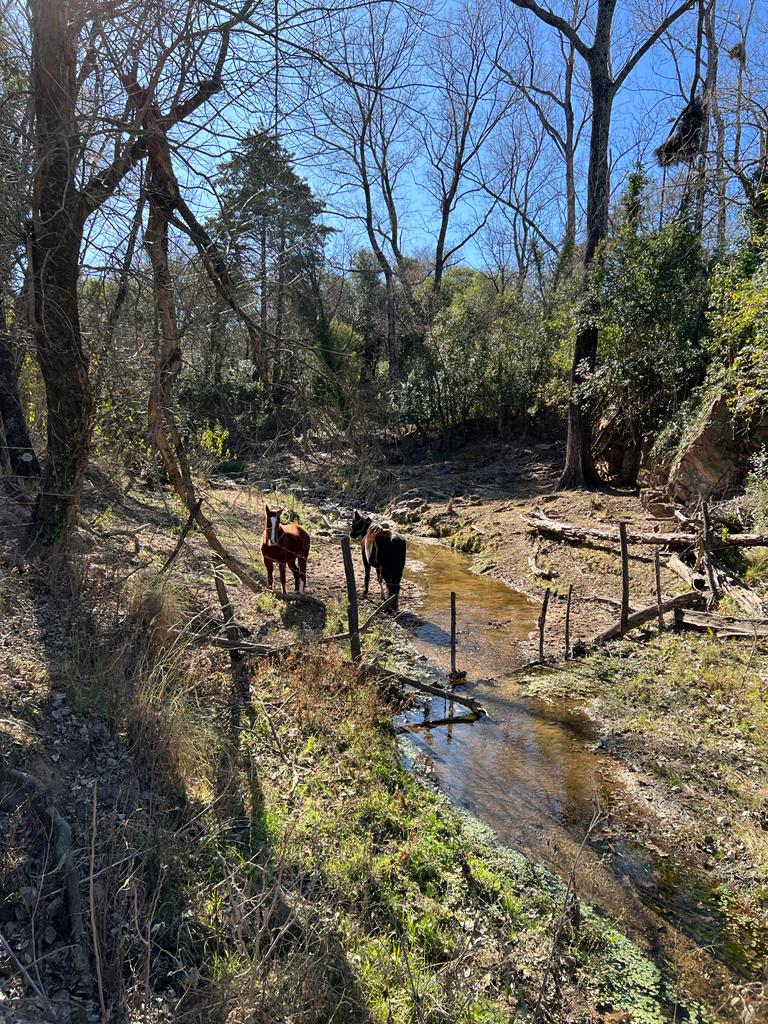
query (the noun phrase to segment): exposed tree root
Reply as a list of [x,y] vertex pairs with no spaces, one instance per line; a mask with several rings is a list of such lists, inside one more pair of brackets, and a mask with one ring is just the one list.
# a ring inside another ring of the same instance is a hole
[[[79,876],[72,853],[72,830],[52,800],[50,790],[32,774],[0,763],[0,781],[41,799],[51,823],[54,855],[56,859],[55,869],[61,873],[73,947],[73,956],[80,978],[83,992],[87,994],[92,992],[92,978],[86,949]],[[0,798],[3,805],[11,803],[12,792]]]

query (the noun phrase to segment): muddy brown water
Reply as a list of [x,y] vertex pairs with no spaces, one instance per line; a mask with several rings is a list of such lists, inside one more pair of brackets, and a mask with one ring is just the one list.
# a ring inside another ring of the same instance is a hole
[[[613,919],[661,964],[668,962],[685,976],[687,991],[718,1011],[718,1019],[744,1019],[730,1002],[754,974],[755,950],[746,953],[755,931],[741,931],[737,922],[725,918],[717,895],[665,852],[632,838],[650,812],[631,801],[608,758],[597,750],[595,725],[569,701],[549,703],[521,697],[521,683],[511,675],[530,655],[528,640],[538,618],[539,605],[501,582],[472,572],[469,558],[434,543],[410,541],[403,603],[416,613],[410,625],[421,659],[435,671],[446,676],[450,665],[450,592],[458,593],[457,668],[467,671],[467,682],[460,691],[480,699],[489,715],[473,724],[442,725],[428,730],[420,728],[421,715],[408,716],[409,738],[433,762],[441,785],[453,800],[491,827],[500,840],[567,879],[575,865],[578,892]],[[429,708],[432,720],[463,713],[462,707],[436,699]],[[768,1020],[768,1007],[757,1010],[751,1021]]]

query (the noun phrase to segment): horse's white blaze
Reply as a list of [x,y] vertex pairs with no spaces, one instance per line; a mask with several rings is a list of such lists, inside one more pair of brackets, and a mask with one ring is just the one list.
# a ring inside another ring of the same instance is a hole
[[270,516],[271,530],[271,536],[270,540],[271,544],[275,545],[277,540],[276,535],[277,515]]

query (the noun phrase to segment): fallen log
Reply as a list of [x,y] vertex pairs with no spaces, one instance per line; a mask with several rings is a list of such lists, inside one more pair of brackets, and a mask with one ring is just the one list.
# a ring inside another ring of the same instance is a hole
[[400,727],[396,730],[400,734],[418,732],[422,730],[427,730],[444,725],[465,724],[471,724],[477,721],[480,716],[477,713],[471,712],[470,713],[456,716],[449,716],[437,719],[426,719],[420,722],[411,723]]
[[[592,540],[608,541],[615,544],[619,543],[618,523],[615,528],[586,527],[553,520],[541,512],[523,517],[534,532],[559,539],[579,543],[588,543]],[[696,534],[663,532],[653,533],[627,529],[627,539],[629,543],[656,545],[685,549],[695,544],[697,539]]]
[[449,701],[466,707],[479,716],[486,716],[486,711],[480,703],[472,698],[458,695],[453,691],[440,686],[425,683],[399,673],[376,666],[372,666],[372,670],[379,675],[433,696],[437,696]]
[[[716,570],[722,592],[749,615],[760,617],[763,613],[762,603],[758,595],[743,584],[741,580],[720,560],[713,560],[713,566]],[[687,583],[691,588],[703,593],[707,585],[706,577],[699,571],[687,565],[677,554],[672,554],[667,563],[667,567]]]
[[762,617],[764,611],[762,602],[757,594],[746,586],[721,560],[715,560],[714,565],[717,571],[723,593],[750,616]]
[[706,580],[703,574],[695,569],[689,566],[676,554],[672,554],[667,563],[667,568],[682,579],[694,590],[703,592],[706,587]]
[[[537,512],[523,518],[529,525],[531,531],[547,536],[576,543],[589,543],[592,539],[619,545],[618,524],[610,528],[580,526],[551,519],[545,513]],[[673,549],[682,550],[694,547],[700,540],[700,534],[689,532],[649,532],[629,529],[627,533],[627,540],[632,544],[666,546]],[[768,546],[768,534],[731,533],[719,538],[712,536],[712,549],[718,549],[737,546]]]
[[676,624],[690,628],[706,632],[714,631],[718,636],[729,636],[768,637],[768,620],[739,618],[691,610],[676,608],[674,614]]
[[731,533],[720,539],[713,539],[713,548],[722,548],[735,546],[746,547],[768,547],[768,535],[762,534]]
[[[660,609],[662,614],[678,608],[690,607],[702,602],[702,594],[695,590],[666,599],[661,602],[661,609],[656,601],[652,604],[643,608],[628,616],[626,627],[626,631],[636,628],[657,617]],[[622,635],[621,625],[617,624],[595,637],[592,644],[599,645]]]

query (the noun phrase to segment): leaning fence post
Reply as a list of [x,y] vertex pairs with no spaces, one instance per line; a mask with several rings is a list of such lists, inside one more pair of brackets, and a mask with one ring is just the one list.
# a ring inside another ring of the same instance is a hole
[[354,662],[361,661],[361,644],[359,632],[359,626],[356,583],[349,538],[345,536],[340,539],[346,580],[348,603],[348,620],[350,639],[351,658]]
[[547,588],[545,592],[541,611],[538,622],[539,632],[539,663],[544,663],[544,645],[545,625],[547,612],[550,596],[550,588]]
[[664,620],[661,589],[660,560],[658,549],[654,549],[654,561],[655,583],[659,630],[661,633],[664,629]]
[[622,522],[619,526],[621,552],[622,584],[620,628],[621,635],[625,634],[628,628],[629,608],[629,563],[626,524]]
[[566,607],[565,628],[565,660],[568,660],[570,656],[570,636],[571,610],[573,590],[573,584],[571,583],[568,590]]

